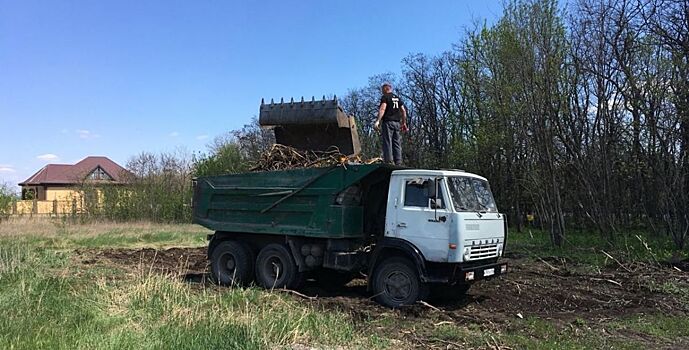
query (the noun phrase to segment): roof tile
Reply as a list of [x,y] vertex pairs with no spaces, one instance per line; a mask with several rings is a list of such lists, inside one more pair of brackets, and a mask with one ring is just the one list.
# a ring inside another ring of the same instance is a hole
[[126,182],[125,178],[130,172],[108,158],[101,156],[91,156],[85,158],[74,165],[62,164],[48,164],[26,180],[18,185],[22,186],[29,185],[54,184],[79,184],[94,170],[100,166],[107,174],[111,176],[116,183],[121,183]]

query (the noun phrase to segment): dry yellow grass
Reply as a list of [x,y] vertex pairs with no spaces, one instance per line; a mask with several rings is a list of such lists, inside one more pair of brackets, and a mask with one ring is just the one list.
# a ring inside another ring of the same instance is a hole
[[7,219],[0,221],[0,237],[7,236],[14,236],[24,234],[28,232],[35,234],[53,234],[56,230],[55,221],[47,218],[39,217],[32,218],[24,217],[11,217]]
[[12,244],[31,244],[39,247],[57,249],[92,248],[106,248],[110,247],[131,248],[160,248],[201,246],[206,244],[206,235],[212,232],[198,225],[188,224],[163,224],[148,222],[133,222],[121,223],[109,221],[83,223],[73,223],[59,219],[43,218],[14,218],[0,223],[0,241],[5,241]]
[[195,233],[206,233],[208,230],[200,226],[192,224],[163,224],[148,222],[132,222],[122,223],[107,221],[101,221],[85,223],[72,223],[56,218],[36,217],[32,218],[28,217],[12,217],[0,222],[0,237],[25,236],[29,235],[36,237],[51,237],[59,234],[63,235],[67,234],[87,237],[88,236],[94,236],[115,231],[126,230],[139,232],[147,232],[151,233],[174,230]]

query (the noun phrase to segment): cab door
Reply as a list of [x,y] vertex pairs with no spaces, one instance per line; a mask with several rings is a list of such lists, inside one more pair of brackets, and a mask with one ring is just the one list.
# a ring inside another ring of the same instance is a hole
[[[394,229],[395,236],[408,241],[417,247],[428,261],[443,262],[448,261],[448,252],[451,216],[448,207],[447,195],[444,182],[441,178],[426,177],[404,178],[402,184],[401,200],[396,207],[396,225]],[[434,203],[437,194],[438,201]]]

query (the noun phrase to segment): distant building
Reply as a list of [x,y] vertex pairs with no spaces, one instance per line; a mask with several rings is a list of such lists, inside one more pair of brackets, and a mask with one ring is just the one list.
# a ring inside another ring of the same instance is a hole
[[53,201],[67,201],[79,197],[79,187],[86,185],[117,185],[126,183],[127,176],[131,174],[125,169],[108,158],[100,156],[90,156],[73,165],[63,164],[48,164],[26,180],[19,184],[22,190],[22,200]]

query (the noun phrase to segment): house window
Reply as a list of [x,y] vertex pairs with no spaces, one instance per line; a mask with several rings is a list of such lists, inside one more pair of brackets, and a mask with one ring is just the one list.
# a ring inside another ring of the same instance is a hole
[[104,180],[111,181],[113,180],[111,176],[106,173],[101,167],[97,167],[92,173],[88,175],[87,179],[92,180]]
[[37,199],[36,196],[36,192],[35,188],[23,188],[22,191],[22,200],[30,200]]

